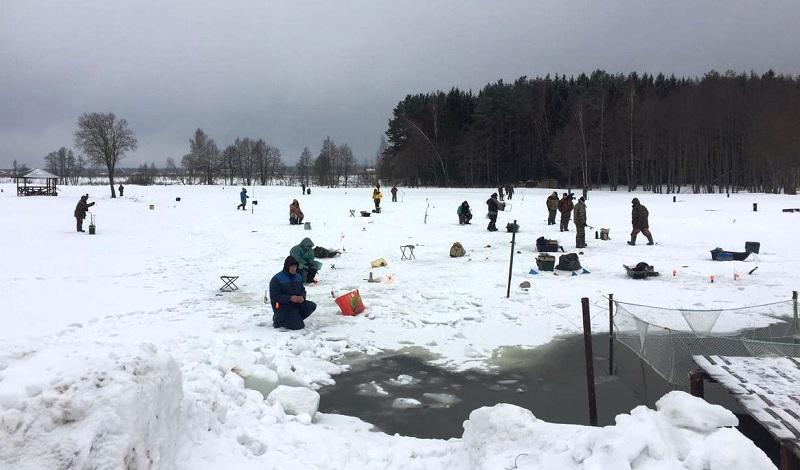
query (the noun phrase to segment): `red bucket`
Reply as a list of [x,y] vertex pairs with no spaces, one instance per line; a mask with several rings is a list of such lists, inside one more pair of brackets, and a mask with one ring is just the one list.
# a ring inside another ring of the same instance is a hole
[[352,316],[362,312],[365,310],[359,291],[357,289],[347,293],[335,299],[336,304],[338,305],[343,315]]

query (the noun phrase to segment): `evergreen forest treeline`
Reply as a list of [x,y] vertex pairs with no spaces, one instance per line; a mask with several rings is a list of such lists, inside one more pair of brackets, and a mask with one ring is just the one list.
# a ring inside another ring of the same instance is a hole
[[387,132],[389,146],[380,157],[378,172],[382,179],[413,185],[463,186],[493,186],[498,184],[556,179],[561,187],[624,186],[657,192],[675,192],[686,186],[697,192],[731,191],[782,192],[795,194],[800,164],[800,77],[778,75],[771,71],[762,75],[709,72],[701,78],[680,78],[645,74],[613,75],[598,70],[589,75],[534,78],[522,77],[511,83],[499,82],[487,85],[477,93],[456,89],[407,96],[394,108]]

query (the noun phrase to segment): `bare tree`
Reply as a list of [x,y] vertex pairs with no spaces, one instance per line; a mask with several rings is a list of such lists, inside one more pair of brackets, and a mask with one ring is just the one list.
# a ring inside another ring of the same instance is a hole
[[116,197],[114,182],[116,164],[124,155],[125,151],[136,150],[138,143],[136,138],[125,119],[117,119],[113,113],[85,113],[78,118],[78,128],[74,134],[76,146],[84,151],[90,160],[107,168],[112,199]]
[[308,147],[304,147],[304,149],[300,157],[296,166],[298,175],[302,181],[308,186],[309,185],[310,173],[312,168],[313,162],[313,158],[311,153]]

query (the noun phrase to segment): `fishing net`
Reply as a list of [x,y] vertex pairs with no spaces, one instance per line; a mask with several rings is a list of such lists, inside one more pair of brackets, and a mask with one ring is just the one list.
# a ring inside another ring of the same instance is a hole
[[[753,356],[800,357],[800,339],[797,335],[796,307],[793,299],[775,303],[732,309],[673,309],[640,305],[615,301],[614,326],[616,339],[636,354],[665,380],[677,385],[685,385],[689,372],[696,367],[692,355]],[[741,325],[762,324],[770,322],[769,327],[741,329]]]

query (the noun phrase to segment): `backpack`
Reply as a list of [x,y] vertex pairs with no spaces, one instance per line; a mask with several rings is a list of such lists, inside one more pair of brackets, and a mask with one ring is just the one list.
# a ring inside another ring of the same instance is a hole
[[512,232],[518,232],[519,230],[519,224],[509,223],[506,226],[506,228],[507,232],[511,233]]
[[456,242],[451,246],[450,253],[450,257],[460,257],[464,256],[466,252],[462,245],[461,246],[460,242]]
[[569,253],[560,256],[558,266],[557,264],[556,269],[570,271],[575,271],[581,269],[581,266],[579,260],[578,255],[574,253]]

